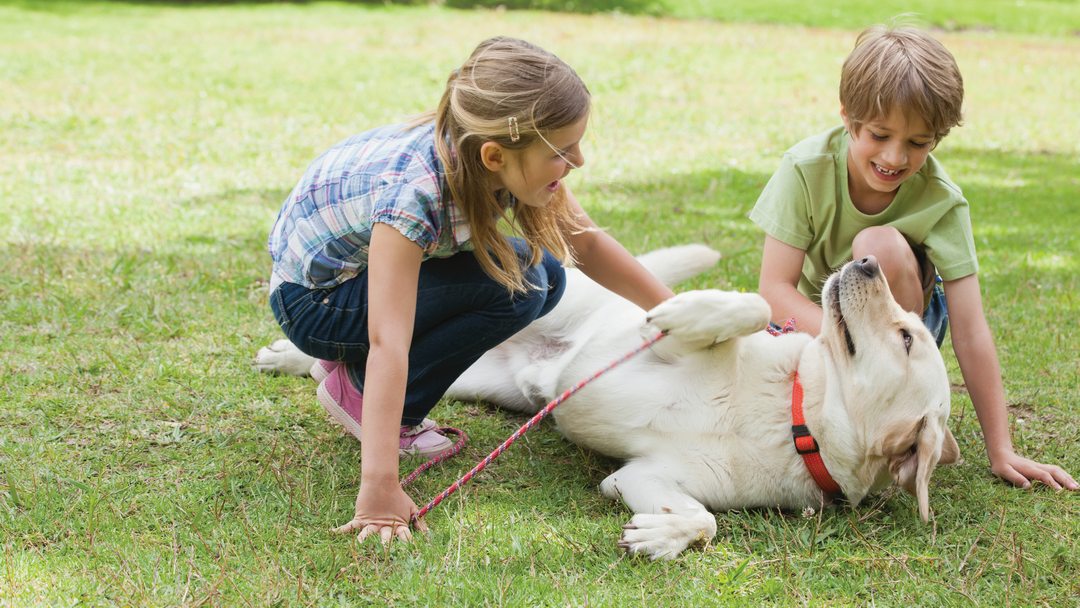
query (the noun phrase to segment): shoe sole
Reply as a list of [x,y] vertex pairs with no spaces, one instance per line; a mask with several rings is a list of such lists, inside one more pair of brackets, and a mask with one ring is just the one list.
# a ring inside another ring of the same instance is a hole
[[399,456],[419,456],[431,458],[441,455],[453,449],[454,445],[453,441],[447,439],[446,447],[428,451],[420,451],[419,449],[407,448],[399,449]]
[[330,372],[325,369],[320,362],[317,361],[310,367],[309,374],[316,383],[321,383],[325,378],[329,376]]

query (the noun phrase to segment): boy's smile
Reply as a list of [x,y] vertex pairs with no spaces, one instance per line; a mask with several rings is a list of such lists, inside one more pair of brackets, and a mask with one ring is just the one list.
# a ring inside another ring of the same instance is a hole
[[900,185],[923,167],[935,141],[935,137],[922,118],[914,114],[908,115],[895,108],[885,117],[865,122],[857,131],[842,107],[841,114],[851,138],[848,150],[847,161],[849,193],[853,202],[863,213],[878,213],[888,206]]

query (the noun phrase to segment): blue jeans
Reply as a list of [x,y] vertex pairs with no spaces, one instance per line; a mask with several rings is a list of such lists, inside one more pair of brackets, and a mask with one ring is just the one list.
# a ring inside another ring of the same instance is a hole
[[[432,258],[421,263],[412,343],[409,353],[407,386],[402,421],[403,426],[419,424],[457,378],[485,353],[551,310],[561,298],[565,288],[565,270],[554,256],[545,251],[541,263],[525,269],[525,280],[536,288],[513,294],[485,274],[472,252],[461,252],[448,258]],[[338,286],[327,289],[311,289],[293,283],[282,283],[271,296],[271,309],[286,336],[304,353],[320,359],[345,362],[352,383],[362,392],[369,346],[368,327],[368,274],[364,272]],[[527,251],[521,239],[511,239],[524,267]]]
[[939,348],[942,346],[948,329],[949,319],[945,296],[941,282],[941,278],[937,277],[931,292],[929,301],[922,316],[922,321],[934,337]]

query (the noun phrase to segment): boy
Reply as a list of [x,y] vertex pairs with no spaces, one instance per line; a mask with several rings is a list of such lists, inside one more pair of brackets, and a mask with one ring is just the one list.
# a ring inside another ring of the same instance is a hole
[[982,429],[993,474],[1024,489],[1036,480],[1056,489],[1080,487],[1065,470],[1016,455],[1009,434],[1002,379],[993,341],[983,312],[977,273],[978,269],[967,202],[930,152],[961,119],[963,82],[954,58],[941,43],[917,28],[876,26],[862,32],[843,66],[840,88],[842,126],[805,140],[788,151],[749,215],[766,233],[758,291],[772,306],[773,322],[796,318],[800,330],[816,335],[821,327],[820,288],[827,275],[847,260],[875,255],[900,306],[920,314],[940,345],[951,319],[953,347]]

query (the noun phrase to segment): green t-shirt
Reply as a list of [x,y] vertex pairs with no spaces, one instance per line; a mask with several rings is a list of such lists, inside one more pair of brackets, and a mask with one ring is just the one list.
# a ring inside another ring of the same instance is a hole
[[879,214],[867,215],[858,210],[851,201],[847,180],[848,134],[842,126],[800,142],[785,153],[780,166],[762,192],[749,217],[770,236],[806,252],[798,290],[815,302],[820,302],[820,290],[829,274],[851,259],[851,247],[854,237],[863,229],[874,226],[893,226],[912,243],[922,245],[943,280],[953,280],[976,273],[978,267],[967,202],[958,186],[954,184],[931,154],[920,171],[903,182],[890,205]]

